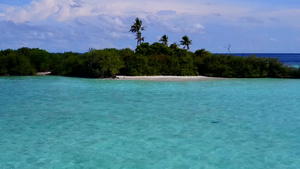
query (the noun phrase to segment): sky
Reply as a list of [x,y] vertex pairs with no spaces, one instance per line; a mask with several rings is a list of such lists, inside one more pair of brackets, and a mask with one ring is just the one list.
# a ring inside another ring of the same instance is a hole
[[182,37],[186,35],[192,40],[191,51],[203,48],[214,53],[227,53],[229,45],[231,53],[300,53],[300,0],[185,0],[95,0],[0,0],[0,49],[16,49],[24,47],[45,49],[50,52],[86,52],[91,48],[97,49],[112,48],[120,49],[125,48],[136,49],[135,35],[128,31],[137,17],[142,20],[146,30],[142,31],[142,36],[151,44],[158,41],[165,33],[169,39],[169,44],[179,43]]

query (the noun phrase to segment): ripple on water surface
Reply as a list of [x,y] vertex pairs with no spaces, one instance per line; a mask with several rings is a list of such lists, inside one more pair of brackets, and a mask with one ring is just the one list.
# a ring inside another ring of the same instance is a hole
[[182,82],[124,81],[70,78],[62,77],[2,77],[0,81],[0,153],[0,168],[148,168],[247,168],[251,169],[268,168],[287,168],[296,169],[300,168],[300,114],[300,80],[283,79],[237,79]]

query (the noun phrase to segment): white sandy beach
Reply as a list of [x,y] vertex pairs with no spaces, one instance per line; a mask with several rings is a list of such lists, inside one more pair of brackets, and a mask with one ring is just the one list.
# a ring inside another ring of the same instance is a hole
[[144,80],[161,81],[197,81],[202,80],[219,79],[223,79],[221,78],[212,77],[202,76],[125,76],[119,75],[115,77],[117,78],[115,79],[120,80]]
[[41,76],[50,75],[52,73],[50,72],[37,72],[37,74],[35,75]]

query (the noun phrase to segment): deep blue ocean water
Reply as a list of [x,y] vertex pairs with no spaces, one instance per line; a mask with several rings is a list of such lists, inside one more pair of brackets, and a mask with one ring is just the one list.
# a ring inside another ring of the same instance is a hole
[[0,169],[20,168],[24,169],[47,168],[68,168],[72,169],[93,168],[152,168],[156,169],[161,168],[183,169],[187,168],[200,169],[230,169],[234,168],[255,169],[300,169],[300,80],[292,79],[231,79],[177,82],[147,81],[131,81],[88,79],[50,76],[38,76],[36,77],[0,77]]

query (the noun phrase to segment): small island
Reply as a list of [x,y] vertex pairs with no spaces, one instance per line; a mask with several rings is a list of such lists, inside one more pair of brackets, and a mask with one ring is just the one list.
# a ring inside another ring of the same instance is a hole
[[159,41],[152,44],[145,42],[141,32],[146,29],[142,26],[142,21],[137,18],[129,30],[136,35],[137,45],[135,50],[127,48],[123,49],[116,49],[112,48],[99,50],[90,48],[88,52],[82,53],[67,52],[61,53],[51,53],[41,49],[24,47],[16,50],[8,49],[0,51],[0,76],[15,76],[36,75],[40,72],[51,72],[51,75],[91,78],[114,78],[118,75],[133,76],[199,76],[237,78],[262,78],[266,77],[273,78],[300,78],[300,68],[289,67],[280,62],[278,58],[257,57],[254,55],[247,57],[241,57],[228,54],[214,54],[204,49],[199,49],[194,52],[188,51],[192,42],[187,35],[183,36],[179,46],[176,42],[168,46],[168,35],[163,35]]
[[254,56],[246,57],[242,57],[224,54],[213,54],[203,49],[197,50],[193,52],[174,46],[169,47],[160,43],[141,43],[134,51],[130,49],[106,49],[98,50],[92,49],[85,53],[76,53],[72,52],[58,53],[50,53],[44,50],[39,49],[21,48],[17,50],[13,50],[9,49],[0,51],[0,76],[16,76],[37,75],[37,72],[47,72],[46,74],[56,75],[76,77],[95,78],[113,78],[118,75],[135,76],[197,76],[199,75],[211,77],[242,78],[261,78],[265,77],[276,78],[300,78],[300,69],[287,66],[282,63],[276,58],[258,57]]

